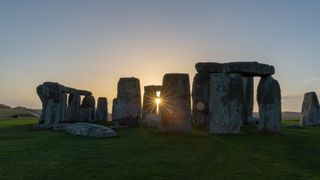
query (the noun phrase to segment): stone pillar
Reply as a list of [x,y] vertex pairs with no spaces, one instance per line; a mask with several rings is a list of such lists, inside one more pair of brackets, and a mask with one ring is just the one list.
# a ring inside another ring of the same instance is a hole
[[209,103],[210,83],[210,78],[211,74],[209,73],[197,73],[194,78],[192,91],[193,111],[193,126],[197,128],[208,128],[209,126]]
[[268,132],[276,133],[280,133],[281,131],[281,122],[282,118],[281,109],[281,92],[280,87],[278,81],[274,79],[270,76],[264,76],[266,77],[261,77],[258,87],[257,94],[257,99],[259,107],[259,117],[260,115],[259,124],[259,129]]
[[320,108],[317,96],[315,92],[309,92],[304,95],[304,98],[302,106],[302,115],[300,119],[300,125],[303,126],[308,126],[319,125],[320,123]]
[[240,74],[232,73],[228,74],[220,73],[216,73],[211,75],[210,88],[209,111],[210,115],[210,127],[209,132],[216,134],[239,134],[242,125],[243,109],[243,87],[242,77]]
[[254,121],[253,116],[253,105],[254,101],[253,98],[254,94],[253,90],[254,88],[254,84],[253,77],[243,77],[243,114],[243,122],[244,124],[248,124],[250,121],[251,123]]
[[145,127],[155,128],[159,127],[160,121],[160,117],[157,113],[157,106],[156,99],[161,97],[158,97],[157,94],[158,90],[160,93],[161,89],[161,86],[158,86],[152,85],[150,86],[145,86],[144,89],[143,103],[142,114],[142,123],[141,125]]
[[37,92],[42,102],[42,107],[43,107],[41,115],[39,122],[39,124],[54,124],[66,121],[66,117],[67,113],[66,108],[67,107],[66,102],[67,94],[62,91],[63,90],[61,86],[57,83],[55,83],[47,82],[37,87]]
[[96,120],[99,121],[108,121],[108,107],[107,98],[103,97],[99,97],[98,100],[96,114]]
[[141,96],[140,83],[139,79],[133,77],[131,78],[120,78],[119,83],[118,81],[117,98],[114,100],[113,105],[113,112],[112,116],[114,122],[115,120],[118,125],[123,126],[135,127],[139,124],[141,123]]
[[79,94],[75,93],[73,93],[69,95],[68,104],[69,120],[72,122],[79,122],[80,120],[80,103],[81,99]]
[[163,79],[163,83],[161,91],[161,98],[162,102],[160,105],[160,114],[161,118],[160,123],[160,130],[163,132],[179,132],[186,133],[191,131],[191,106],[190,91],[189,74],[165,74]]
[[81,107],[81,120],[85,122],[94,122],[95,120],[95,98],[92,96],[85,96],[82,102]]

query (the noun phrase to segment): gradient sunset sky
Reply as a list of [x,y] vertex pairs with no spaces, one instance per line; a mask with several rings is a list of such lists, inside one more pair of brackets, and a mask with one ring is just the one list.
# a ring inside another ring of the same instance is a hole
[[95,97],[106,96],[110,105],[116,94],[117,83],[120,77],[136,77],[140,79],[142,90],[144,85],[161,84],[164,73],[189,73],[191,81],[195,73],[194,64],[201,61],[223,62],[236,61],[256,61],[274,65],[276,70],[275,78],[279,81],[282,89],[282,107],[284,111],[300,111],[303,95],[306,91],[315,91],[319,93],[320,79],[320,1],[304,0],[231,0],[211,1],[181,0],[116,0],[112,1],[92,0],[0,0],[0,103],[15,106],[24,106],[34,108],[40,108],[41,104],[34,88],[45,81],[56,81],[67,86],[93,91]]

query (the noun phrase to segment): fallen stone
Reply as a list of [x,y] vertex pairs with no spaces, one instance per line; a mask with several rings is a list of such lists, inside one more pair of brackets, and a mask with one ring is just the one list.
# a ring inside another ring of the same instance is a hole
[[281,109],[281,92],[280,87],[278,81],[277,81],[270,76],[266,76],[268,77],[263,77],[261,78],[258,86],[257,95],[257,99],[259,107],[259,129],[267,132],[276,133],[280,133],[282,128],[281,127],[282,116]]
[[304,98],[302,106],[302,115],[300,119],[300,125],[303,126],[310,126],[319,125],[320,123],[320,108],[317,96],[315,92],[309,92],[304,95]]
[[117,136],[116,132],[112,129],[104,126],[94,124],[86,123],[76,123],[72,124],[66,128],[66,133],[71,135],[80,136],[91,137],[98,138],[102,138],[113,137]]
[[162,102],[160,105],[160,114],[161,118],[160,123],[160,130],[163,132],[175,132],[186,133],[191,131],[191,104],[190,93],[189,74],[165,74],[163,78],[163,83],[161,91],[161,98]]
[[198,73],[236,73],[240,74],[244,76],[266,76],[271,75],[275,73],[275,70],[273,66],[256,62],[234,62],[219,64],[221,63],[209,62],[201,62],[196,64],[196,69]]
[[235,73],[227,74],[221,73],[211,74],[210,89],[209,107],[210,119],[210,125],[209,132],[216,134],[239,134],[241,127],[243,123],[242,121],[243,113],[243,87],[242,76],[239,74],[233,74]]

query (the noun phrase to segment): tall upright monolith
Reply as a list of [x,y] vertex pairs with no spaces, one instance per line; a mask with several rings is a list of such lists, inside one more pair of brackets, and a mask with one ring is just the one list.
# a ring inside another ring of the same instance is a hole
[[303,102],[302,107],[302,115],[300,119],[300,125],[305,126],[310,126],[319,125],[320,123],[320,108],[317,96],[318,95],[314,92],[307,92],[309,93],[305,93]]
[[239,134],[243,121],[242,122],[243,114],[243,86],[242,77],[240,74],[232,73],[228,74],[222,73],[215,73],[211,75],[210,86],[209,110],[210,118],[210,125],[209,132],[216,134]]
[[160,114],[161,118],[160,123],[160,130],[163,132],[176,132],[185,133],[190,132],[191,128],[191,104],[190,89],[189,74],[164,74],[161,92],[161,98],[162,102],[160,105]]
[[97,103],[96,116],[96,120],[99,121],[108,121],[108,107],[107,98],[103,97],[99,97]]
[[281,127],[282,116],[281,109],[281,90],[278,81],[274,79],[270,76],[263,76],[265,77],[261,77],[258,87],[257,94],[257,100],[259,107],[259,129],[266,132],[276,133],[280,133],[282,128]]
[[140,124],[141,124],[141,94],[140,83],[139,79],[133,77],[131,78],[120,78],[119,82],[118,83],[117,93],[117,97],[118,98],[114,99],[113,106],[113,111],[112,118],[117,124],[121,126],[136,127]]

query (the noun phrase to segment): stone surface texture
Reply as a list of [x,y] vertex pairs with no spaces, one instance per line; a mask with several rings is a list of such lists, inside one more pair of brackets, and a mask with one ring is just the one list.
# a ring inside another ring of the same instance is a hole
[[209,73],[197,73],[194,78],[193,83],[192,93],[193,109],[193,126],[197,128],[208,128],[209,126],[209,104],[210,84],[210,80],[211,74]]
[[118,124],[116,125],[122,126],[137,127],[141,122],[141,96],[140,83],[139,79],[133,77],[131,78],[120,78],[119,82],[118,83],[117,93],[117,97],[113,102],[113,110],[112,119]]
[[161,97],[158,97],[156,93],[161,91],[161,86],[153,85],[149,85],[151,86],[145,86],[144,89],[143,103],[142,112],[142,121],[141,125],[144,127],[159,127],[159,120],[160,118],[158,114],[157,113],[157,106],[156,99]]
[[80,136],[90,137],[101,138],[105,138],[117,136],[116,132],[112,129],[101,125],[86,123],[76,123],[69,125],[66,129],[66,133],[71,135]]
[[161,118],[160,123],[160,130],[163,132],[171,132],[186,133],[191,131],[191,102],[190,91],[189,74],[164,74],[161,92],[161,98],[162,102],[160,105],[160,114]]
[[276,133],[280,133],[282,128],[281,123],[282,118],[281,107],[281,90],[278,81],[274,79],[271,76],[261,77],[258,87],[257,94],[257,100],[259,108],[259,129],[266,132]]
[[196,64],[196,69],[198,73],[236,73],[240,74],[244,76],[265,76],[272,75],[276,72],[273,66],[252,61],[253,62],[235,62],[225,63],[205,62],[201,62]]
[[319,125],[320,123],[320,108],[317,96],[315,92],[309,92],[304,95],[304,98],[302,106],[302,115],[300,119],[300,125],[305,126],[310,126]]
[[108,121],[108,105],[107,98],[103,97],[99,97],[98,99],[96,113],[96,120],[99,121]]
[[233,73],[229,74],[220,73],[216,73],[211,75],[210,86],[209,110],[210,118],[210,125],[209,132],[216,134],[239,134],[242,125],[243,109],[243,88],[242,75]]

